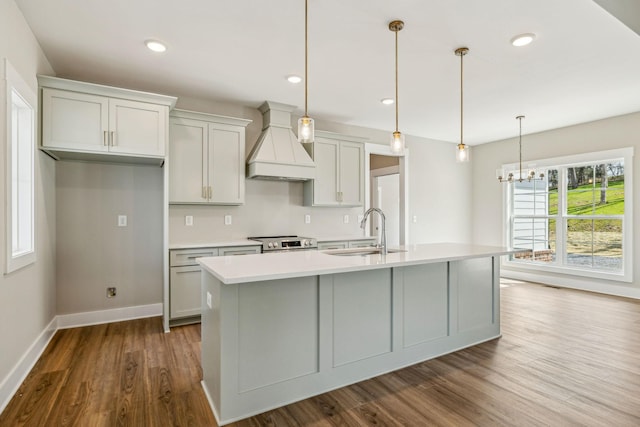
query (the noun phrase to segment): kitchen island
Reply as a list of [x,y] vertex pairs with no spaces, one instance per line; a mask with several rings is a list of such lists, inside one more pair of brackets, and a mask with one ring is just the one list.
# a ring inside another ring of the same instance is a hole
[[499,257],[512,252],[500,247],[457,244],[430,244],[405,247],[404,251],[386,254],[344,256],[347,251],[307,251],[199,259],[202,269],[202,350],[203,386],[215,415],[221,425],[299,400],[489,340],[500,337],[499,304]]

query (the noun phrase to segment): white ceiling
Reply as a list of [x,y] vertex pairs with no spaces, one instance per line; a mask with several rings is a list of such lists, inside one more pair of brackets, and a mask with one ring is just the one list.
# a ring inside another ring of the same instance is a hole
[[[378,100],[394,96],[394,34],[387,29],[388,22],[396,18],[405,21],[405,28],[399,33],[400,129],[405,134],[455,142],[460,132],[459,96],[460,58],[454,55],[454,49],[466,45],[471,51],[464,57],[465,77],[465,142],[475,144],[517,136],[517,115],[524,114],[523,133],[530,133],[632,112],[640,111],[640,36],[590,0],[309,0],[309,114],[314,118],[391,131],[394,126],[394,107],[384,106]],[[16,0],[57,74],[62,77],[155,92],[256,107],[266,100],[304,106],[303,84],[291,85],[284,76],[304,73],[304,0]],[[533,32],[538,36],[530,46],[515,48],[509,43],[514,34]],[[164,55],[148,51],[143,42],[152,37],[169,45]]]

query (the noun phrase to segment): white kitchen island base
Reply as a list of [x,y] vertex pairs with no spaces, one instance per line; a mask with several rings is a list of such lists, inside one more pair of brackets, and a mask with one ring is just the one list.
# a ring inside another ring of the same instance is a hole
[[[204,388],[218,422],[222,425],[312,396],[486,341],[500,336],[499,305],[499,256],[493,256],[421,263],[382,263],[352,271],[233,283],[225,283],[203,264],[202,363]],[[250,255],[241,258],[264,257],[269,255]],[[285,257],[290,254],[273,254]]]

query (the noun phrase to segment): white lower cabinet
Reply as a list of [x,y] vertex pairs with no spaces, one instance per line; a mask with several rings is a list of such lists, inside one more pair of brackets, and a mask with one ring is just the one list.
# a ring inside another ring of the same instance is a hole
[[170,250],[170,268],[169,303],[170,323],[173,325],[199,322],[202,308],[201,295],[201,268],[196,259],[201,257],[224,256],[255,254],[261,253],[261,246],[250,246],[209,247],[205,248],[190,248]]

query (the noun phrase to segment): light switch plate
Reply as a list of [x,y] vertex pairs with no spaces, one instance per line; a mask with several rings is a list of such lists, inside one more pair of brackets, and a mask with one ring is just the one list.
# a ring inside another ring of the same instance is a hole
[[185,225],[188,226],[193,226],[193,217],[192,215],[188,215],[186,216],[185,217]]
[[127,225],[127,216],[125,215],[118,215],[118,226],[121,227],[126,227]]
[[417,223],[417,216],[414,215],[413,218],[413,223]]
[[311,216],[308,214],[307,213],[304,217],[304,220],[305,224],[310,224],[311,222]]
[[224,221],[225,225],[231,225],[232,223],[232,216],[230,215],[225,215],[224,217]]

